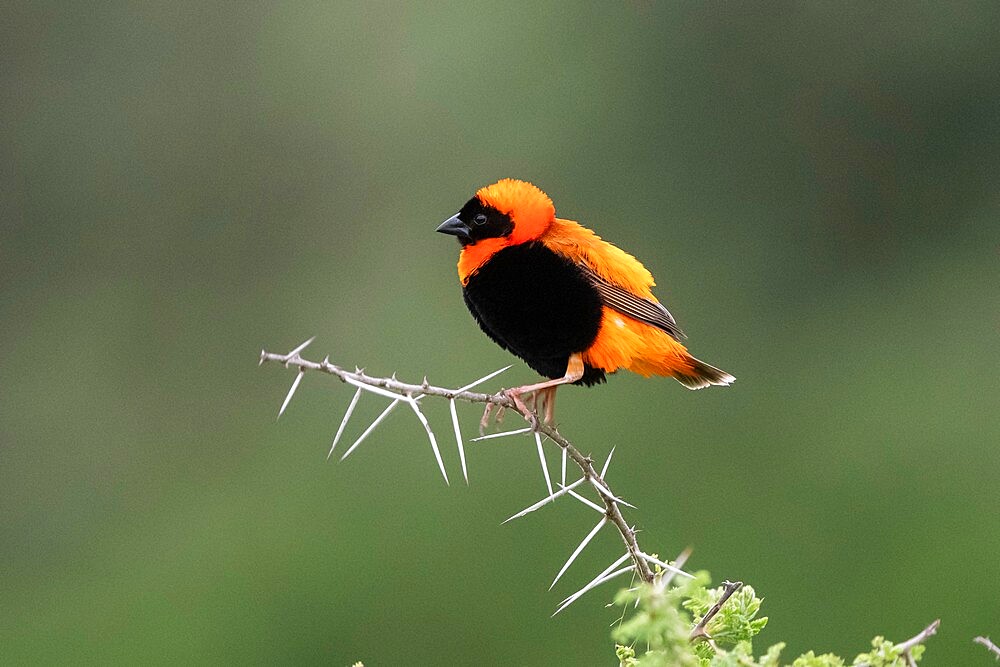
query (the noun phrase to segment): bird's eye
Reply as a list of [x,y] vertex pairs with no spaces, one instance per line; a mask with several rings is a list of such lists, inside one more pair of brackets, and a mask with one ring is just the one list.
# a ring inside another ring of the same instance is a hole
[[487,220],[487,215],[480,213],[475,216],[473,220],[476,225],[482,225],[486,224]]

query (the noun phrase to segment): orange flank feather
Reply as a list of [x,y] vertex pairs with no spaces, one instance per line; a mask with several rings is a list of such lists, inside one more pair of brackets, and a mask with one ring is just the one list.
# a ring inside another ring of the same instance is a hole
[[709,386],[710,382],[698,381],[700,362],[689,354],[685,346],[674,339],[667,333],[604,306],[602,310],[601,324],[594,342],[582,354],[584,363],[611,373],[623,368],[646,377],[653,375],[674,376],[687,386],[694,384],[696,389]]
[[519,394],[548,391],[563,383],[593,384],[604,380],[604,374],[626,369],[641,375],[672,376],[690,389],[733,383],[734,377],[691,356],[680,340],[683,336],[673,317],[652,294],[653,276],[636,258],[574,221],[556,218],[553,202],[542,190],[524,181],[504,179],[478,190],[461,211],[437,228],[441,232],[458,236],[462,249],[457,266],[468,307],[484,331],[504,348],[518,355],[550,381],[508,390],[517,403]]

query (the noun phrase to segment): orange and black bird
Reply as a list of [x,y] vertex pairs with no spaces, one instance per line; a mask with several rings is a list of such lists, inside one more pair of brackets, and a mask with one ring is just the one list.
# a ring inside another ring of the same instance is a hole
[[690,389],[732,384],[734,377],[691,356],[681,341],[685,336],[671,314],[652,294],[653,276],[638,260],[574,221],[556,218],[553,202],[541,189],[525,181],[504,179],[478,190],[459,212],[440,225],[436,231],[456,236],[462,246],[457,267],[466,305],[484,332],[502,348],[516,355],[549,380],[505,391],[524,415],[538,425],[521,396],[531,395],[539,411],[545,406],[545,422],[553,421],[555,388],[564,383],[592,385],[606,381],[606,375],[623,368],[647,377],[651,375],[671,376]]

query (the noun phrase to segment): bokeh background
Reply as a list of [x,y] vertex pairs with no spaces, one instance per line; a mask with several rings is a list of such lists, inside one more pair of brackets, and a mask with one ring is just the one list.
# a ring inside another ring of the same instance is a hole
[[[618,446],[609,481],[634,503],[643,546],[669,557],[692,545],[691,567],[755,584],[772,619],[759,643],[788,641],[788,659],[809,648],[855,655],[878,632],[901,641],[940,616],[926,665],[993,664],[972,636],[1000,632],[1000,531],[997,290],[1000,141],[1000,7],[995,3],[612,3],[462,2],[433,3],[7,2],[0,12],[2,107],[0,209],[0,478],[0,653],[5,663],[290,663],[612,665],[610,586],[550,620],[555,605],[620,553],[615,533],[603,534],[551,593],[546,585],[594,520],[580,505],[560,504],[501,528],[499,521],[542,496],[543,485],[530,439],[469,446],[471,486],[464,485],[453,444],[444,449],[453,484],[445,487],[416,420],[401,410],[345,463],[325,462],[326,451],[352,391],[329,378],[308,375],[283,419],[274,418],[294,374],[277,366],[256,367],[260,348],[284,351],[315,334],[312,356],[457,386],[512,361],[481,334],[464,308],[455,276],[456,242],[432,231],[480,186],[507,175],[532,180],[554,197],[559,215],[581,220],[645,261],[699,356],[736,374],[735,387],[690,393],[671,380],[619,376],[598,389],[561,391],[561,430],[595,458]],[[431,404],[427,412],[448,446],[447,410]],[[366,398],[348,438],[383,406]],[[495,387],[534,378],[520,362]],[[461,418],[471,434],[480,410],[465,405]]]

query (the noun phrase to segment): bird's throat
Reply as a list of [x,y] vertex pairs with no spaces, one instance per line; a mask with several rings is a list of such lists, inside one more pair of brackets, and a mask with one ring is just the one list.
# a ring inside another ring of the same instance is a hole
[[458,272],[461,283],[465,285],[472,274],[495,254],[507,245],[507,240],[503,238],[486,238],[463,247],[458,262]]

